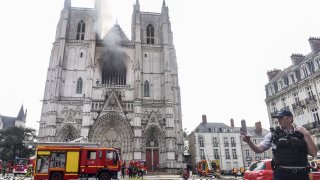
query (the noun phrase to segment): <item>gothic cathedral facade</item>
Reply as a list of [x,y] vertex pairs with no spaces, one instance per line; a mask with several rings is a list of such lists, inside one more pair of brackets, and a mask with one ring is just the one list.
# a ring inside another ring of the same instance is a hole
[[71,0],[65,0],[57,27],[55,41],[52,48],[45,89],[39,131],[39,140],[43,142],[68,142],[82,137],[89,142],[98,142],[104,146],[117,148],[121,150],[122,160],[146,160],[149,170],[158,168],[171,169],[183,168],[183,137],[180,92],[176,57],[168,11],[168,8],[163,0],[161,13],[140,12],[139,0],[137,0],[133,8],[130,41],[117,23],[104,35],[100,36],[102,24],[101,14],[103,10],[99,0],[96,0],[94,8],[87,8],[71,7]]

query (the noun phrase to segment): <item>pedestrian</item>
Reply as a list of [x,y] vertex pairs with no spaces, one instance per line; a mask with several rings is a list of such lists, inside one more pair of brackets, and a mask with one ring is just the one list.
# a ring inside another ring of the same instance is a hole
[[128,170],[129,172],[129,177],[130,179],[133,178],[133,171],[132,173],[133,169],[131,165],[130,163]]
[[124,180],[125,175],[126,163],[127,162],[123,161],[121,169],[122,177]]
[[241,176],[243,177],[244,175],[245,169],[246,168],[242,167],[240,169]]
[[235,167],[234,166],[233,171],[235,178],[237,178],[238,170],[238,169],[239,168]]
[[5,161],[3,161],[2,167],[2,171],[1,169],[3,177],[6,175],[7,168],[6,165]]
[[302,126],[298,126],[293,123],[294,120],[293,115],[290,111],[286,109],[282,109],[272,116],[272,118],[276,118],[279,122],[279,126],[275,128],[270,128],[270,132],[265,135],[264,139],[261,143],[257,145],[252,142],[249,135],[248,136],[245,132],[241,132],[241,136],[243,141],[247,143],[252,150],[257,153],[261,153],[267,150],[271,147],[273,154],[272,166],[274,171],[273,176],[274,180],[290,180],[309,180],[308,172],[308,160],[307,156],[308,154],[314,157],[316,156],[318,149],[307,130]]
[[188,169],[186,167],[183,171],[183,179],[186,180],[190,177],[190,174]]

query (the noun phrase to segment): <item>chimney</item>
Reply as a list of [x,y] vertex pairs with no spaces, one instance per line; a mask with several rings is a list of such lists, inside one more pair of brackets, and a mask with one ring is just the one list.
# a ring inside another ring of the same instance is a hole
[[271,70],[267,72],[267,75],[270,82],[275,76],[281,72],[281,70],[279,69],[273,69],[275,70]]
[[290,57],[293,65],[295,65],[299,63],[304,57],[302,54],[292,54]]
[[255,130],[257,133],[261,133],[262,131],[262,126],[260,121],[258,122],[256,122],[255,125]]
[[203,124],[207,124],[207,119],[206,115],[202,115],[202,122]]
[[230,120],[231,127],[235,128],[234,127],[234,121],[235,120],[231,119]]
[[243,120],[241,120],[241,129],[240,130],[246,133],[247,133],[247,129],[246,122],[243,118]]
[[310,45],[313,52],[315,53],[319,51],[320,49],[320,38],[310,37],[309,40]]

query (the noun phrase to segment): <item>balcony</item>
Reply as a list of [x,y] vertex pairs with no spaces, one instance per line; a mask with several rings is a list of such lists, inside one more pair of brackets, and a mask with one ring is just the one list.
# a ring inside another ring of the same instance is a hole
[[317,101],[316,97],[317,96],[313,95],[311,96],[310,96],[307,98],[305,100],[306,105],[316,103]]
[[246,157],[246,161],[252,161],[252,157]]
[[231,147],[236,147],[236,143],[231,143]]
[[224,143],[224,147],[229,147],[229,143]]
[[314,121],[316,122],[312,122],[307,124],[302,125],[307,129],[305,130],[308,130],[311,135],[316,135],[320,134],[320,122]]
[[303,101],[299,101],[295,102],[293,105],[292,103],[292,107],[294,110],[300,108],[305,108],[305,102]]
[[262,159],[260,158],[262,157],[255,157],[255,161],[256,159],[257,161]]

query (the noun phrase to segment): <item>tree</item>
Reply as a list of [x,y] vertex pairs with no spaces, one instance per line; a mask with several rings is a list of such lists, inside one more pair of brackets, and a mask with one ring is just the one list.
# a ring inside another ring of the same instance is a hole
[[14,126],[3,130],[0,130],[0,158],[5,161],[12,161],[17,157],[26,158],[31,156],[34,155],[34,148],[32,148],[34,142],[37,137],[35,133],[37,133],[35,129],[20,127],[19,127]]

